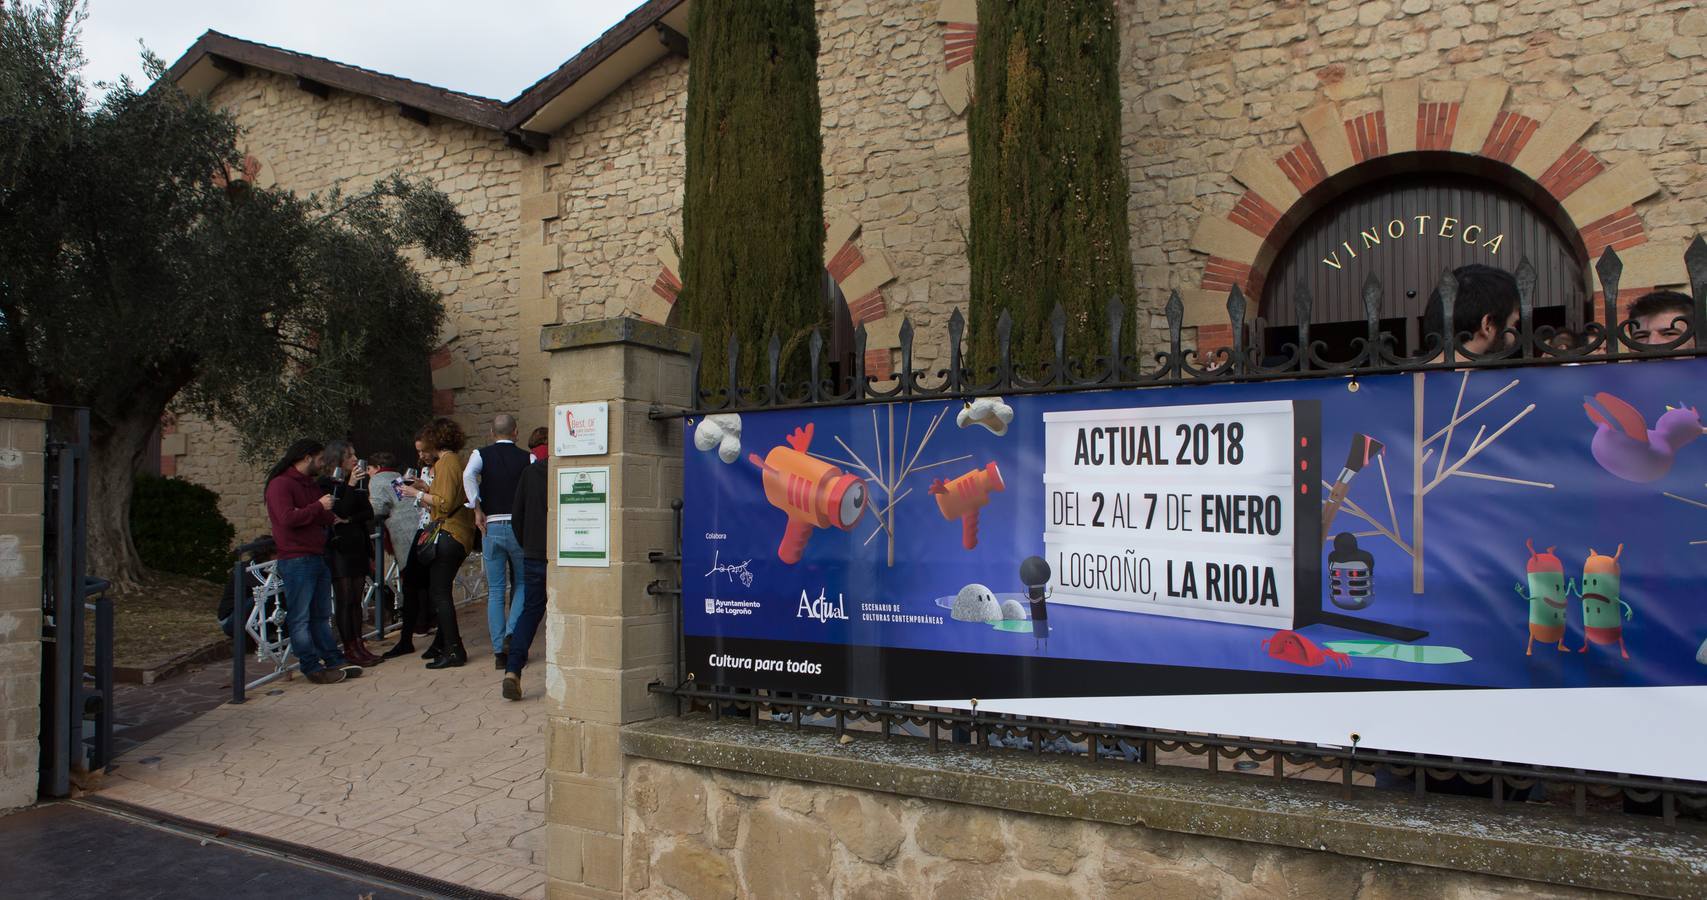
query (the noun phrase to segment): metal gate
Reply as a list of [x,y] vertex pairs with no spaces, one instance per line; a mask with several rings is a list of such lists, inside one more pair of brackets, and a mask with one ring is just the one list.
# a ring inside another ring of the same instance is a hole
[[[87,409],[57,409],[46,448],[42,583],[43,589],[40,792],[45,796],[62,797],[70,794],[72,772],[103,770],[112,758],[112,672],[113,602],[105,595],[109,582],[87,575],[87,531],[89,443],[90,420]],[[95,613],[95,650],[92,663],[85,664],[86,612]]]

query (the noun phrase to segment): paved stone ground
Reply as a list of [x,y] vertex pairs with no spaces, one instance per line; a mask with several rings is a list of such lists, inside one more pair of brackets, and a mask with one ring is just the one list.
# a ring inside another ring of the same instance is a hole
[[[316,686],[298,677],[251,692],[245,705],[221,705],[123,753],[102,790],[102,795],[196,820],[290,841],[484,890],[531,898],[545,897],[543,665],[528,669],[522,702],[503,701],[498,692],[501,674],[492,668],[482,604],[470,604],[459,617],[466,645],[477,653],[463,668],[429,671],[416,656],[391,660],[342,685]],[[536,661],[543,657],[543,637],[533,647]]]
[[125,755],[142,743],[196,718],[230,700],[231,662],[226,660],[188,671],[150,685],[120,684],[114,686],[114,735],[115,753]]

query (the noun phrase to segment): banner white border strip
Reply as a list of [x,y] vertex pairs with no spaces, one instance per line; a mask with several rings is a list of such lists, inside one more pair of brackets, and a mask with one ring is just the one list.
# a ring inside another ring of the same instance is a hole
[[[1164,729],[1345,747],[1355,732],[1363,748],[1707,781],[1707,686],[1541,689],[1493,689],[1112,697],[1068,697],[978,700],[978,711]],[[905,702],[970,710],[969,700],[923,699]]]

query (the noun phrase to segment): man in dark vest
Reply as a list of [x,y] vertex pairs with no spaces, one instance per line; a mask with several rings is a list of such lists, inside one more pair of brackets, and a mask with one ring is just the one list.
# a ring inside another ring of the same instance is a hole
[[528,466],[521,477],[512,507],[514,532],[523,549],[524,571],[520,616],[510,633],[506,672],[501,688],[502,696],[509,700],[522,699],[521,674],[527,660],[528,653],[545,611],[547,563],[546,550],[550,503],[548,488],[549,461],[542,459]]
[[533,460],[530,453],[516,445],[517,423],[512,415],[498,414],[492,424],[493,442],[473,452],[466,465],[463,478],[469,506],[476,510],[476,522],[482,533],[483,558],[488,588],[488,620],[496,669],[505,668],[505,643],[522,611],[522,602],[510,602],[512,593],[518,593],[524,570],[522,550],[512,528],[511,515],[516,489],[523,471]]

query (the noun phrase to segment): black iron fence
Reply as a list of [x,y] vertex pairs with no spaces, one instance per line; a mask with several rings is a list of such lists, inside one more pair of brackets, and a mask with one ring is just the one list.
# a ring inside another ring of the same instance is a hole
[[[816,329],[808,339],[808,378],[795,383],[782,379],[782,337],[772,334],[765,348],[768,378],[764,385],[741,385],[742,344],[733,334],[727,345],[728,372],[725,387],[706,388],[697,346],[692,357],[692,383],[700,386],[692,410],[654,410],[655,419],[712,413],[941,399],[972,399],[980,396],[1166,386],[1196,383],[1246,381],[1691,356],[1707,353],[1696,337],[1707,324],[1707,239],[1698,236],[1683,254],[1692,289],[1692,312],[1682,318],[1680,335],[1657,343],[1637,339],[1635,321],[1623,318],[1618,307],[1624,264],[1610,247],[1595,264],[1604,296],[1597,317],[1583,323],[1573,347],[1556,344],[1564,329],[1536,323],[1535,270],[1526,258],[1518,264],[1519,319],[1502,348],[1480,353],[1467,349],[1469,335],[1448,328],[1424,334],[1419,353],[1404,355],[1405,339],[1382,327],[1383,287],[1372,274],[1362,287],[1365,334],[1352,339],[1347,359],[1329,359],[1327,343],[1312,337],[1314,300],[1302,279],[1291,293],[1298,339],[1285,342],[1273,358],[1261,352],[1268,324],[1250,313],[1248,299],[1234,286],[1226,302],[1232,345],[1206,352],[1184,344],[1184,301],[1176,290],[1166,300],[1167,347],[1145,360],[1120,350],[1130,327],[1139,347],[1147,344],[1144,324],[1126,325],[1122,303],[1112,298],[1105,309],[1108,340],[1103,348],[1069,348],[1066,311],[1057,305],[1051,317],[1052,356],[1032,372],[1014,362],[1011,319],[1005,311],[998,317],[993,364],[969,366],[965,352],[965,319],[957,308],[950,317],[946,338],[947,365],[932,369],[915,366],[915,329],[909,319],[899,329],[900,366],[892,373],[869,373],[865,355],[869,338],[863,323],[856,331],[852,373],[833,379],[825,376],[824,339]],[[1437,284],[1442,322],[1452,323],[1459,282],[1448,269]]]
[[[1247,319],[1247,299],[1234,287],[1226,301],[1232,344],[1206,353],[1184,345],[1183,302],[1177,290],[1167,299],[1167,346],[1146,363],[1121,353],[1124,311],[1114,300],[1106,307],[1108,343],[1085,365],[1068,348],[1066,312],[1057,306],[1051,319],[1052,355],[1036,372],[1021,371],[1012,358],[1011,321],[1004,311],[997,323],[994,363],[969,367],[964,350],[965,320],[957,309],[948,322],[946,366],[931,370],[914,366],[914,330],[909,320],[900,327],[900,367],[886,376],[865,371],[866,330],[856,330],[853,373],[838,379],[824,378],[823,339],[816,331],[809,337],[809,378],[792,384],[781,379],[781,340],[773,335],[766,346],[769,378],[764,386],[740,384],[741,344],[730,338],[726,387],[704,388],[697,347],[693,356],[694,409],[653,408],[652,418],[662,420],[724,412],[972,398],[980,396],[1151,387],[1204,383],[1351,376],[1438,370],[1690,357],[1707,354],[1696,335],[1707,328],[1707,241],[1698,236],[1684,252],[1693,306],[1673,322],[1680,334],[1662,341],[1643,341],[1619,308],[1623,263],[1610,247],[1595,264],[1604,297],[1593,320],[1582,322],[1574,347],[1554,343],[1562,329],[1535,323],[1535,271],[1526,259],[1516,269],[1520,315],[1503,348],[1479,354],[1466,348],[1469,335],[1448,329],[1424,335],[1420,353],[1402,355],[1403,338],[1382,329],[1383,286],[1372,276],[1362,287],[1365,333],[1352,341],[1345,361],[1329,360],[1325,343],[1311,338],[1313,300],[1302,281],[1292,293],[1298,339],[1282,344],[1278,360],[1263,357],[1263,319]],[[678,639],[675,685],[656,682],[649,689],[676,697],[679,712],[701,711],[717,718],[736,716],[760,727],[832,727],[838,735],[855,728],[926,742],[934,753],[945,740],[1003,753],[1072,753],[1096,764],[1133,761],[1149,767],[1164,763],[1164,753],[1203,758],[1210,773],[1262,771],[1280,777],[1304,767],[1330,771],[1348,792],[1358,786],[1481,795],[1500,807],[1515,801],[1566,803],[1580,815],[1595,807],[1657,816],[1673,824],[1680,812],[1707,813],[1707,783],[1617,773],[1360,749],[1357,745],[1331,746],[978,712],[898,703],[701,685],[685,667]],[[647,586],[648,595],[681,598],[681,515],[677,500],[677,546],[651,552],[651,563],[675,567],[676,584],[657,579]],[[1440,321],[1451,324],[1459,285],[1449,269],[1438,281]]]

